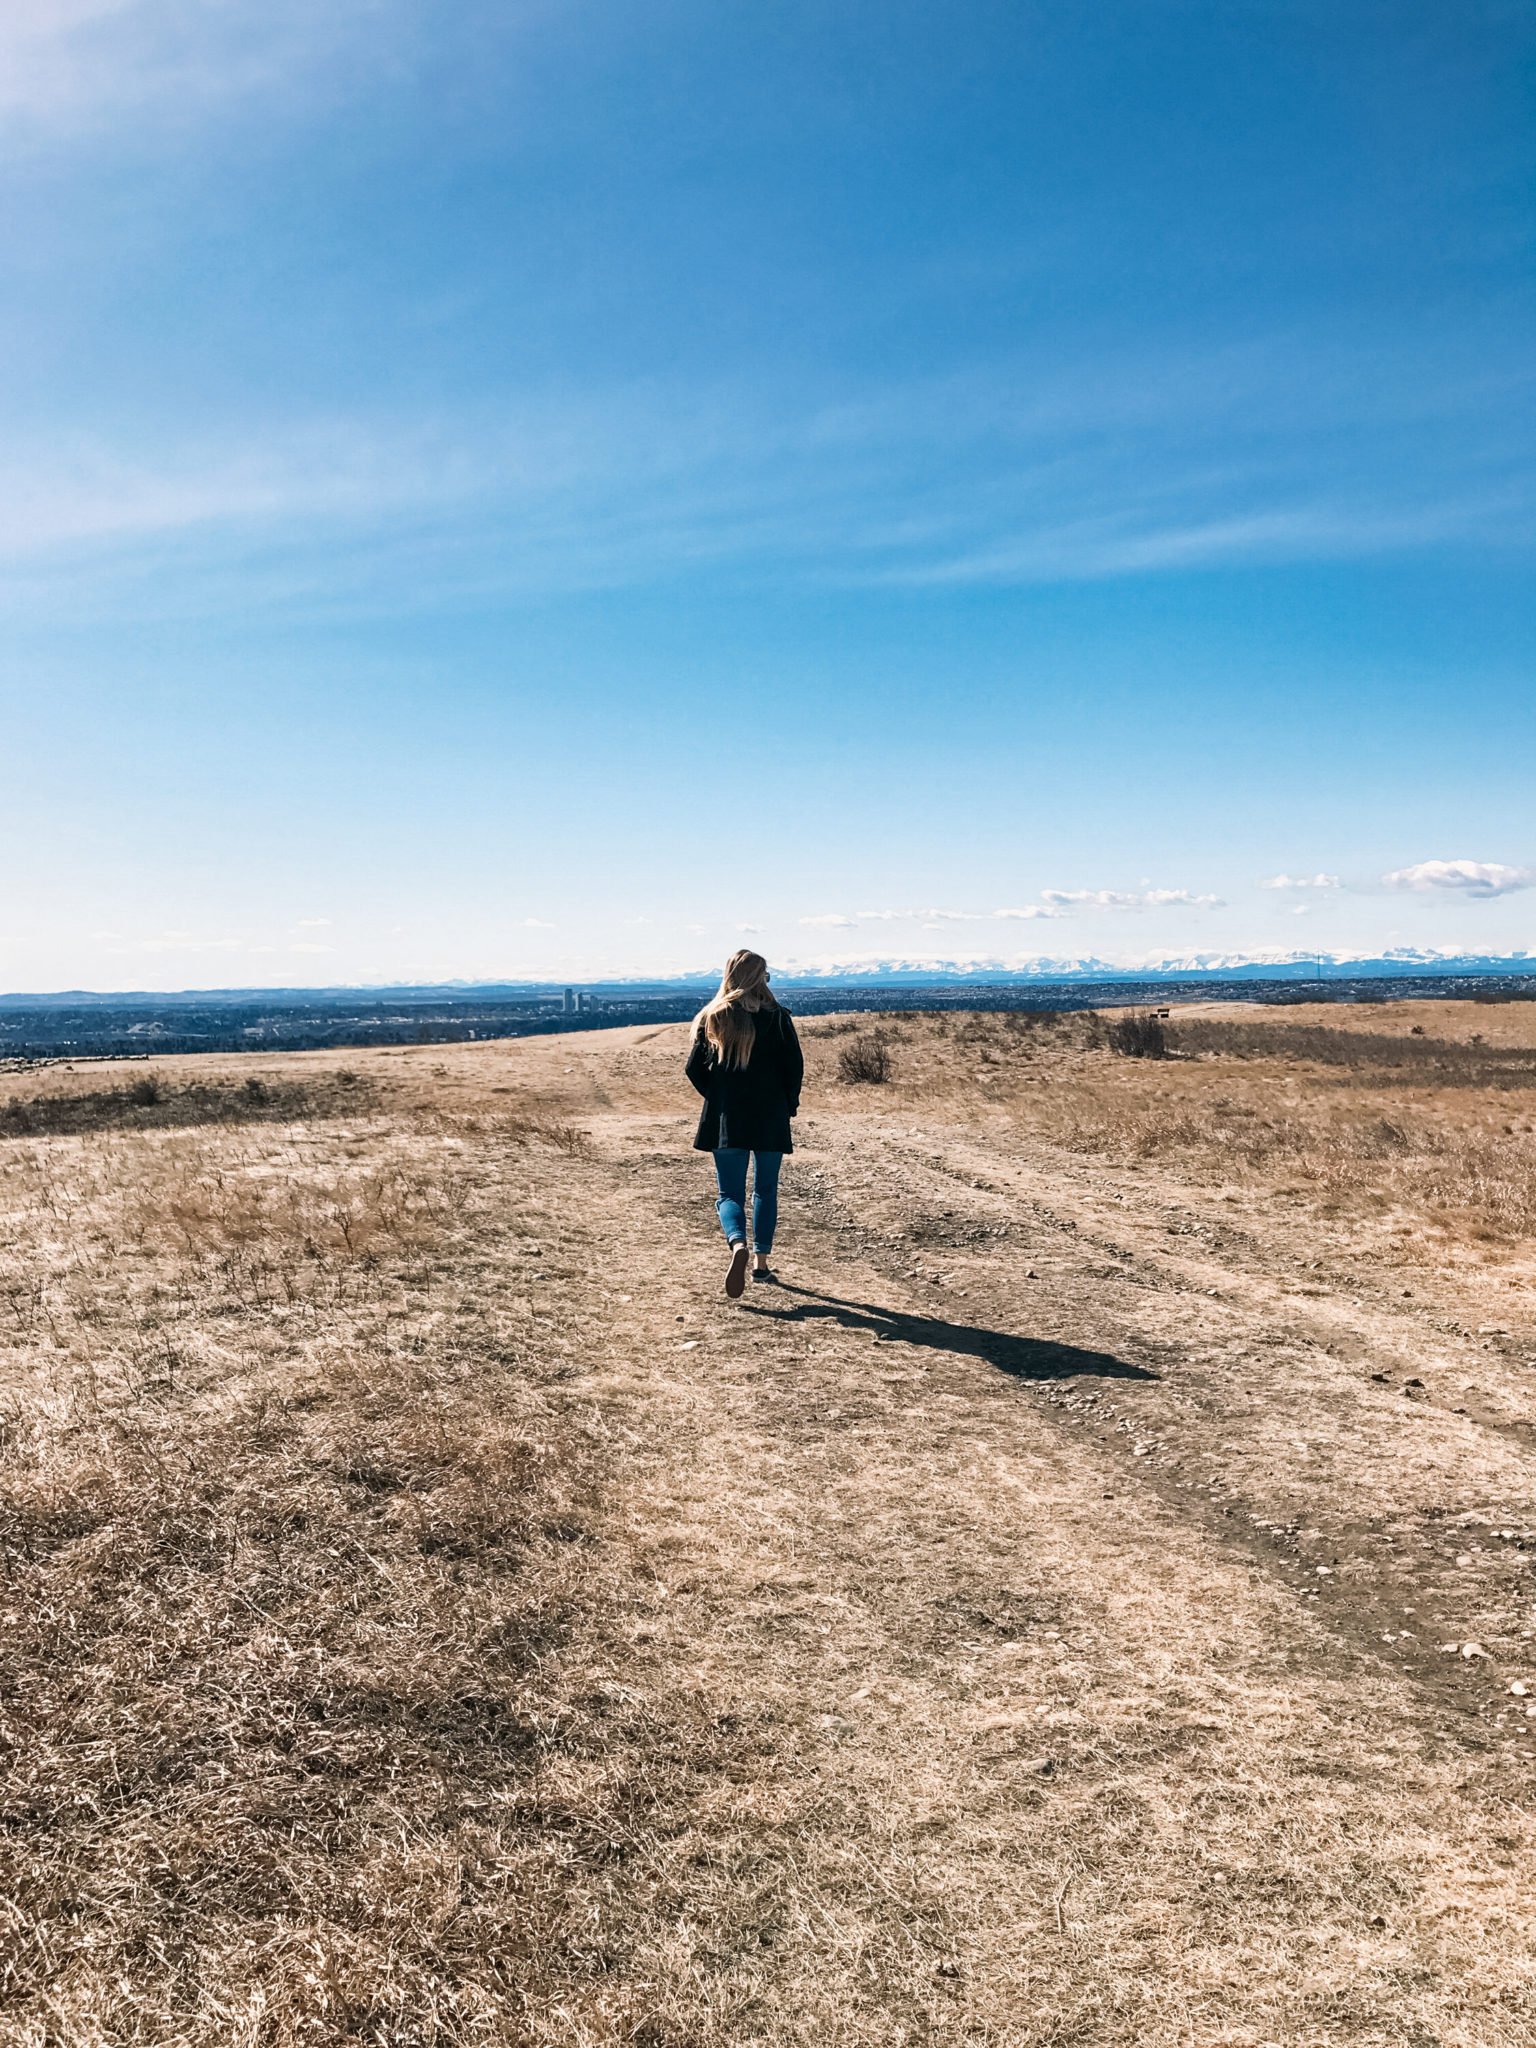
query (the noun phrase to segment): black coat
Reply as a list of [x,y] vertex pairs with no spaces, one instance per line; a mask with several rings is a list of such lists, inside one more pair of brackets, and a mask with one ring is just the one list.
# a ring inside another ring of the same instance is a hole
[[712,1045],[701,1031],[696,1033],[687,1062],[687,1077],[704,1101],[694,1142],[695,1149],[711,1151],[730,1148],[785,1152],[793,1151],[790,1121],[798,1109],[804,1069],[803,1057],[792,1018],[786,1010],[779,1008],[755,1012],[755,1039],[750,1057],[745,1067],[722,1067]]

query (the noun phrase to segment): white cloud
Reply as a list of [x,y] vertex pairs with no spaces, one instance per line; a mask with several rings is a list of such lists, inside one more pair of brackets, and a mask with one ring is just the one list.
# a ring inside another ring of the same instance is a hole
[[553,930],[557,928],[554,923],[534,916],[528,916],[519,921],[521,928],[532,930]]
[[1310,876],[1292,876],[1282,873],[1263,880],[1259,886],[1267,890],[1284,891],[1300,891],[1304,890],[1327,891],[1339,890],[1342,886],[1339,876],[1319,872]]
[[1159,888],[1132,892],[1105,890],[1064,890],[1048,889],[1041,892],[1043,902],[1053,910],[1064,913],[1073,910],[1108,911],[1139,911],[1150,908],[1179,907],[1217,907],[1222,900],[1214,895],[1197,894],[1188,890]]
[[326,917],[312,917],[298,920],[295,926],[296,930],[318,930],[331,928],[333,920]]
[[1430,860],[1387,873],[1381,878],[1387,887],[1422,892],[1453,892],[1465,898],[1487,899],[1536,886],[1536,868],[1462,859],[1458,860]]
[[825,913],[799,918],[801,926],[845,929],[872,923],[911,923],[934,929],[944,924],[1023,920],[1054,917],[1060,913],[1041,905],[1030,905],[983,912],[971,912],[936,908],[916,909],[863,910],[851,913]]

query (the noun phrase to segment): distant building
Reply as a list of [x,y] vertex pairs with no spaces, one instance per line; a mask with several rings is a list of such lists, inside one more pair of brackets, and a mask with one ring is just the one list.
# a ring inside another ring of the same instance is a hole
[[571,1013],[577,1010],[579,1006],[579,1000],[575,992],[568,987],[563,993],[561,1008],[563,1013]]

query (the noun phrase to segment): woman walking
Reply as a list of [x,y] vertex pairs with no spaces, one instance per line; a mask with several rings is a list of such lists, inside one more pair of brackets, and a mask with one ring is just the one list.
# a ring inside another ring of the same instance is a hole
[[749,1158],[754,1164],[752,1215],[753,1282],[771,1283],[776,1279],[768,1264],[777,1221],[777,1189],[782,1156],[793,1149],[790,1122],[798,1110],[804,1062],[792,1018],[771,993],[767,962],[757,953],[741,949],[728,959],[718,993],[697,1015],[686,1075],[704,1101],[693,1146],[713,1153],[718,1186],[717,1210],[731,1253],[724,1289],[733,1300],[744,1292],[748,1267],[746,1197]]

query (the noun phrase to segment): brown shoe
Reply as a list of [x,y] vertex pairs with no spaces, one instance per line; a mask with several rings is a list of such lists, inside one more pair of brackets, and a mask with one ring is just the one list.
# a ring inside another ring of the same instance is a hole
[[743,1243],[734,1248],[725,1281],[725,1294],[732,1299],[738,1299],[745,1290],[748,1261],[748,1249]]

